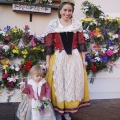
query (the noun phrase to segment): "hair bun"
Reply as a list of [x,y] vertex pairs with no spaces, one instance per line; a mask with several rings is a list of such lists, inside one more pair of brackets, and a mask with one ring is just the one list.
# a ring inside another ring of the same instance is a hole
[[75,5],[75,1],[73,0],[61,0],[61,3],[68,2],[66,3],[71,3]]

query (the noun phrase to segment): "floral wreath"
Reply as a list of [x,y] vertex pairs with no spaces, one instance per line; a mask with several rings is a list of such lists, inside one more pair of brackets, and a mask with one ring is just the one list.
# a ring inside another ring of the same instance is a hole
[[[81,24],[82,23],[84,31],[85,42],[87,46],[88,50],[86,57],[87,67],[87,73],[93,73],[93,77],[95,77],[96,73],[106,68],[110,70],[111,71],[113,66],[115,65],[114,62],[119,59],[120,55],[120,18],[117,17],[113,19],[108,16],[105,16],[104,12],[102,10],[101,12],[100,6],[96,6],[93,4],[87,1],[84,1],[82,4],[82,10],[83,12],[86,16],[86,18],[80,20]],[[93,83],[94,78],[93,80],[91,77],[91,82]]]

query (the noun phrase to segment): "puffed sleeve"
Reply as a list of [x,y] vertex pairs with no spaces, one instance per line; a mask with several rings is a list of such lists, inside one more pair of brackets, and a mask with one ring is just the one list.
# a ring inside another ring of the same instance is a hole
[[25,88],[22,92],[25,94],[30,94],[30,86],[29,85],[25,85]]
[[45,54],[48,55],[52,55],[54,52],[54,40],[53,33],[49,33],[46,37],[46,41]]
[[86,52],[87,50],[85,43],[85,41],[84,36],[82,31],[80,32],[78,32],[78,39],[77,37],[78,41],[78,48],[79,52]]

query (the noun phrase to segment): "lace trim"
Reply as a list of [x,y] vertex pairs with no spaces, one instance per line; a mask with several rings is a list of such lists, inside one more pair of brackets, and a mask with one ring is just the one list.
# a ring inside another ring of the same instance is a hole
[[78,47],[79,52],[86,52],[87,50],[87,48],[85,44],[79,44]]
[[59,32],[75,32],[75,34],[78,30],[79,32],[83,31],[82,25],[78,20],[74,19],[72,19],[72,24],[68,26],[62,26],[59,20],[60,19],[55,19],[51,21],[48,26],[47,29],[46,35],[50,33]]
[[45,49],[45,54],[48,55],[52,55],[54,52],[54,46],[46,46]]
[[84,93],[84,74],[82,61],[80,57],[79,53],[77,49],[73,49],[75,50],[72,50],[72,55],[67,55],[65,51],[66,50],[61,50],[63,51],[59,53],[58,51],[55,53],[56,57],[55,63],[53,67],[54,74],[53,75],[54,82],[54,86],[56,90],[55,96],[56,94],[58,101],[59,102],[63,102],[65,100],[69,102],[72,100],[75,101],[75,100],[79,100],[83,99]]

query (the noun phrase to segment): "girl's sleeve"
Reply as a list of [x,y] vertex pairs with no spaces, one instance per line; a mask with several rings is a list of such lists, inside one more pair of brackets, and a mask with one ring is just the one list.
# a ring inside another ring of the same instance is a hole
[[50,99],[51,101],[51,89],[48,83],[45,83],[45,91],[46,89],[45,97]]
[[29,85],[25,85],[25,88],[22,92],[25,94],[30,94],[30,86]]
[[54,52],[54,40],[53,33],[49,33],[46,37],[46,42],[45,46],[46,44],[45,50],[45,54],[48,55],[52,55]]
[[78,44],[78,48],[79,52],[86,52],[87,50],[85,43],[84,34],[83,36],[83,31],[79,32],[78,32],[77,36]]

